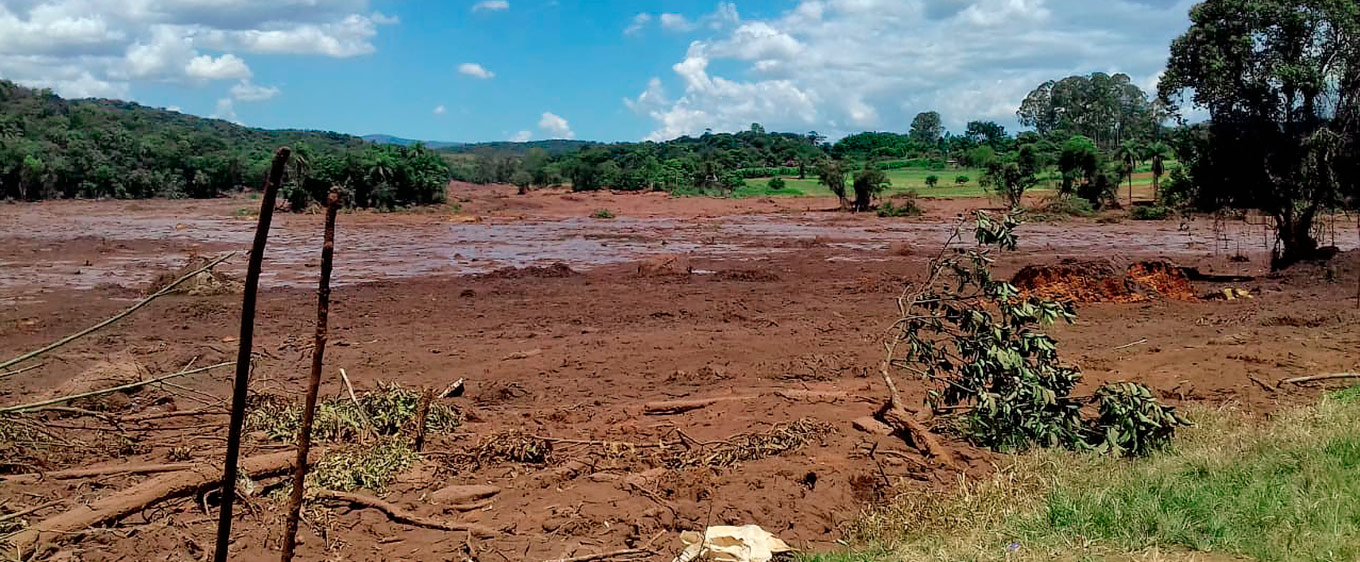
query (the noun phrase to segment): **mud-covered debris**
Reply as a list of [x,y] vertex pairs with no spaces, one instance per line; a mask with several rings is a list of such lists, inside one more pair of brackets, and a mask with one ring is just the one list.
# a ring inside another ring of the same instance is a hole
[[566,278],[578,275],[578,273],[562,262],[557,262],[546,266],[506,267],[481,275],[482,278],[503,279],[546,278]]
[[1161,298],[1186,301],[1197,300],[1194,288],[1185,274],[1179,267],[1164,261],[1145,261],[1135,263],[1122,270],[1108,260],[1068,261],[1054,265],[1031,265],[1021,269],[1012,279],[1012,284],[1025,294],[1045,299],[1063,302],[1091,303],[1096,302],[1121,303],[1143,302]]

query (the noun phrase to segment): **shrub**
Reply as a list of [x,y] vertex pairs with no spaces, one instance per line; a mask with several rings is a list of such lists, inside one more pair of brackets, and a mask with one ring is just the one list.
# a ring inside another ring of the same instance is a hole
[[914,197],[904,197],[898,199],[897,205],[891,200],[885,202],[878,207],[876,212],[879,217],[896,217],[917,216],[922,215],[924,211],[917,203]]
[[1130,210],[1129,215],[1133,220],[1166,220],[1171,214],[1171,209],[1164,206],[1153,206],[1151,207],[1135,207]]
[[958,185],[963,185],[968,183],[972,180],[968,176],[964,175],[960,175],[955,178],[955,183]]
[[[1094,450],[1131,455],[1143,455],[1169,441],[1176,427],[1187,424],[1172,408],[1162,406],[1147,388],[1134,383],[1107,384],[1088,397],[1071,395],[1082,377],[1079,368],[1061,363],[1056,341],[1041,329],[1047,325],[1076,318],[1069,305],[1022,294],[1013,284],[994,279],[990,270],[994,251],[1014,251],[1017,241],[1014,230],[1020,223],[1017,211],[998,218],[980,211],[973,217],[976,247],[958,248],[930,261],[926,280],[913,284],[897,303],[900,318],[894,325],[883,368],[885,379],[890,368],[898,368],[932,385],[926,402],[933,408],[957,411],[959,430],[972,442],[1000,451],[1020,451],[1036,446]],[[1098,418],[1084,419],[1081,408],[1090,401],[1098,403]],[[965,218],[946,244],[946,250],[963,237]]]
[[772,190],[782,190],[786,187],[786,183],[784,179],[780,177],[774,177],[769,180],[767,184],[768,188]]
[[928,187],[933,188],[937,186],[939,182],[939,176],[931,174],[925,178],[925,182]]
[[600,209],[593,212],[590,216],[597,219],[611,219],[615,218],[614,213],[607,209]]
[[1086,217],[1093,216],[1095,212],[1091,204],[1088,200],[1076,197],[1062,197],[1048,203],[1043,210],[1048,213],[1059,215]]

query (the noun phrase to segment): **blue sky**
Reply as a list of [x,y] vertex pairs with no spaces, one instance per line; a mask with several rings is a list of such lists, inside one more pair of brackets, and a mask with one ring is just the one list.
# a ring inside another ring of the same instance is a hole
[[115,97],[270,128],[297,127],[453,141],[567,138],[616,141],[742,129],[757,121],[772,130],[819,131],[834,137],[861,130],[905,130],[916,111],[939,110],[952,130],[972,119],[994,119],[1015,129],[1014,112],[1025,93],[1044,80],[1093,71],[1125,72],[1150,90],[1165,63],[1168,43],[1186,28],[1190,0],[741,0],[726,2],[538,0],[0,0],[0,77],[53,88],[61,95]]

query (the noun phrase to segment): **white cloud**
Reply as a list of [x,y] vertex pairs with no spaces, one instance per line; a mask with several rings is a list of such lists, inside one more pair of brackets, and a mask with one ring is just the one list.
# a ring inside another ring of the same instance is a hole
[[241,80],[239,83],[231,87],[229,91],[234,100],[246,102],[255,102],[266,101],[279,95],[280,91],[277,87],[257,85],[248,80]]
[[489,79],[494,77],[495,73],[488,70],[478,63],[467,62],[458,66],[458,73],[465,75],[481,79]]
[[712,30],[720,30],[738,24],[741,19],[734,3],[728,2],[719,2],[714,12],[701,16],[695,21],[682,14],[676,13],[661,13],[658,18],[660,25],[665,30],[675,32],[689,32],[704,28]]
[[[243,80],[251,77],[247,53],[348,57],[372,53],[379,26],[397,24],[396,18],[370,11],[370,0],[0,0],[0,76],[28,85],[53,88],[58,94],[74,97],[91,96],[134,97],[134,86],[149,82],[167,82],[203,87],[217,80]],[[278,93],[273,87],[244,91],[237,85],[230,94],[232,100],[266,99]]]
[[215,110],[209,117],[238,123],[240,123],[234,108],[233,100],[229,98],[222,98],[217,101]]
[[544,112],[541,117],[538,123],[538,127],[544,134],[547,138],[560,139],[574,139],[575,135],[566,119],[550,112]]
[[240,79],[246,79],[251,77],[252,73],[247,64],[241,58],[229,53],[215,58],[208,55],[202,55],[192,58],[185,67],[184,72],[188,77],[205,80]]
[[905,131],[918,111],[939,110],[948,128],[959,131],[969,119],[991,119],[1016,129],[1014,113],[1026,93],[1045,80],[1093,72],[1127,72],[1137,84],[1150,85],[1165,65],[1168,44],[1188,26],[1188,10],[1195,0],[800,0],[790,10],[768,19],[742,20],[730,3],[697,20],[678,14],[661,14],[660,26],[671,31],[710,32],[692,43],[669,75],[651,78],[643,92],[624,105],[655,122],[650,138],[659,140],[706,130],[741,130],[758,121],[771,130],[817,131],[835,136],[867,129]]
[[516,133],[508,138],[509,141],[514,142],[526,142],[532,139],[532,132],[528,130],[521,130]]
[[501,11],[508,10],[510,6],[509,2],[506,0],[483,0],[472,6],[472,11],[476,12],[493,11]]
[[695,26],[684,15],[675,13],[662,13],[659,17],[660,24],[663,29],[674,31],[685,31],[692,30]]
[[637,14],[633,17],[629,26],[624,31],[624,35],[635,35],[640,33],[652,20],[652,14],[644,12]]
[[441,104],[435,107],[432,111],[433,115],[440,116],[447,114],[447,109],[445,105]]

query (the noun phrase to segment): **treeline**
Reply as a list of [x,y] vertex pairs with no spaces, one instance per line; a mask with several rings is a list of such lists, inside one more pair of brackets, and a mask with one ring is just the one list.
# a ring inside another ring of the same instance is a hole
[[940,114],[931,110],[917,115],[906,132],[862,132],[831,143],[817,132],[802,134],[766,132],[760,123],[738,133],[712,133],[660,142],[592,144],[555,152],[537,146],[525,152],[459,147],[453,170],[455,179],[477,183],[512,183],[523,192],[535,187],[570,184],[573,189],[660,190],[681,193],[725,193],[745,185],[747,179],[780,176],[815,177],[839,196],[837,186],[853,186],[861,174],[868,174],[858,185],[878,187],[868,194],[842,195],[847,208],[865,209],[885,184],[873,170],[909,167],[943,170],[952,167],[984,168],[983,184],[1016,203],[1044,170],[1062,173],[1061,192],[1085,199],[1094,207],[1115,203],[1118,182],[1130,178],[1139,165],[1150,161],[1158,183],[1172,157],[1170,139],[1179,133],[1164,126],[1168,113],[1164,105],[1133,84],[1127,75],[1095,73],[1042,83],[1027,97],[1018,114],[1020,121],[1036,129],[1013,135],[992,121],[972,121],[960,132],[946,131]]
[[308,196],[323,196],[334,184],[352,193],[348,200],[355,206],[393,207],[441,200],[449,174],[448,164],[437,154],[420,146],[406,147],[372,145],[357,137],[329,132],[248,128],[225,121],[201,118],[127,102],[110,100],[66,100],[45,89],[31,89],[0,79],[0,198],[27,200],[80,197],[85,198],[214,197],[260,186],[275,148],[290,145],[299,154],[283,189],[297,209],[305,208]]

